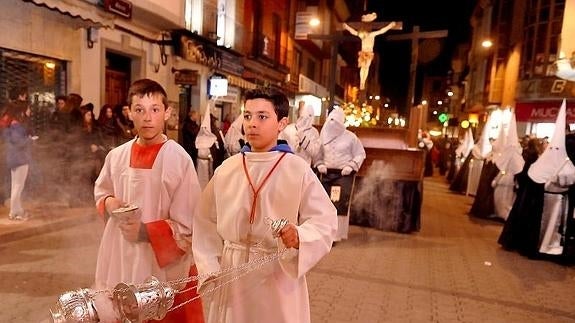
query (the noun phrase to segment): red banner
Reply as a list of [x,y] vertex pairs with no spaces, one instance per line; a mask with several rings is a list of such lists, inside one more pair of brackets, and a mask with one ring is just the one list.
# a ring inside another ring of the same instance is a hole
[[[553,123],[556,121],[557,115],[562,103],[562,99],[557,101],[543,101],[521,102],[516,102],[515,114],[517,122],[547,123]],[[567,123],[575,123],[575,100],[568,100],[566,113]]]

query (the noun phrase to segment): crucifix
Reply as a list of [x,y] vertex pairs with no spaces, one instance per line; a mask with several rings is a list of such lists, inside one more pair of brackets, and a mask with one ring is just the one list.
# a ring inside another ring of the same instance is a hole
[[365,84],[368,75],[371,62],[374,56],[373,49],[375,41],[375,37],[385,33],[386,32],[391,29],[395,29],[402,30],[402,24],[394,21],[388,23],[384,22],[376,23],[372,22],[378,17],[376,13],[373,12],[368,14],[363,15],[360,23],[349,23],[351,24],[344,23],[343,26],[347,31],[361,40],[361,49],[358,53],[358,66],[360,70],[360,90],[365,90]]
[[[334,34],[328,35],[322,35],[308,34],[307,38],[327,41],[331,41],[331,51],[329,89],[329,108],[333,107],[334,103],[336,75],[337,63],[338,47],[341,42],[348,41],[353,41],[362,40],[362,48],[365,46],[369,46],[369,42],[364,41],[364,39],[358,35],[346,35],[337,30]],[[368,31],[367,34],[370,34],[371,38],[383,33],[389,29],[393,29],[402,30],[402,22],[397,22],[392,24],[388,22],[373,22],[377,15],[374,13],[364,15],[369,22],[351,22],[347,24],[344,24],[344,28],[351,32],[348,28],[352,28],[359,31],[359,30]],[[369,69],[369,64],[366,64],[363,69],[366,77]],[[379,28],[379,30],[386,29],[376,34],[377,30],[373,32],[372,28]],[[365,101],[365,91],[361,91],[363,100]],[[358,64],[361,56],[362,50],[358,54]],[[373,44],[371,44],[370,51],[373,49]],[[322,111],[322,119],[324,118],[324,114]],[[371,63],[371,59],[369,59],[369,63]],[[361,69],[360,71],[360,79],[361,77]]]
[[419,47],[419,39],[438,38],[442,38],[447,37],[449,31],[445,30],[440,30],[432,31],[420,32],[419,26],[413,26],[413,32],[406,34],[390,35],[385,38],[391,40],[411,40],[411,53],[410,76],[410,81],[408,90],[407,103],[407,109],[409,109],[413,106],[414,102],[414,98],[416,75],[418,61]]
[[[335,105],[335,91],[336,79],[337,59],[339,43],[345,41],[351,40],[355,40],[357,38],[350,36],[344,35],[340,32],[336,32],[330,35],[325,35],[307,34],[307,39],[315,39],[327,41],[331,41],[331,47],[329,81],[329,100],[328,107],[331,108]],[[321,122],[325,121],[326,114],[322,110],[321,118]]]

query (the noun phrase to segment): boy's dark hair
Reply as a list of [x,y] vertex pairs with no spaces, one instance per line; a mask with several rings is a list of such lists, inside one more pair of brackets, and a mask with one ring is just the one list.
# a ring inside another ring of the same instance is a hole
[[245,100],[259,99],[259,98],[267,100],[271,102],[277,115],[278,121],[284,118],[288,117],[290,108],[289,103],[287,96],[283,93],[277,90],[269,88],[258,88],[247,91],[245,95]]
[[161,95],[162,99],[165,109],[167,109],[169,105],[166,90],[158,83],[150,79],[140,79],[133,82],[129,89],[128,93],[127,104],[131,107],[133,96],[139,96],[140,98],[146,95]]

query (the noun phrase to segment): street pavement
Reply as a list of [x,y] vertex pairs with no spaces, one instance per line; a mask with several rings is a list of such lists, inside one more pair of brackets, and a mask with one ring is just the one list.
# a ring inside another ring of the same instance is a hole
[[[382,231],[365,227],[351,226],[349,239],[338,243],[332,250],[307,276],[310,294],[312,323],[351,322],[575,322],[575,268],[548,261],[527,259],[516,253],[502,250],[496,242],[503,224],[494,221],[472,218],[467,215],[474,198],[449,191],[447,182],[440,176],[425,178],[423,186],[423,200],[420,231],[408,234]],[[89,286],[92,282],[98,243],[102,227],[93,207],[69,208],[61,206],[37,205],[31,208],[32,217],[29,221],[15,223],[7,219],[7,208],[0,208],[0,322],[40,322],[48,318],[49,309],[63,292]]]

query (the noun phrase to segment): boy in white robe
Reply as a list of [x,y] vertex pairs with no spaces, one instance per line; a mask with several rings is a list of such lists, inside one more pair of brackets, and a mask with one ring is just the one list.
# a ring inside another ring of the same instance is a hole
[[[105,226],[99,250],[95,278],[95,287],[99,290],[112,290],[118,283],[139,284],[152,275],[161,281],[170,281],[196,274],[191,249],[192,217],[201,192],[194,165],[189,155],[180,145],[166,137],[163,133],[165,122],[171,114],[165,90],[157,82],[143,78],[133,83],[129,90],[128,102],[131,117],[139,135],[135,138],[109,152],[94,188],[96,204],[105,222]],[[203,322],[202,302],[198,299],[167,313],[162,322]],[[197,296],[195,290],[176,294],[173,308]],[[112,211],[128,205],[137,206],[137,210],[117,215]]]
[[[289,104],[286,95],[273,90],[255,89],[246,93],[243,127],[247,143],[239,154],[230,157],[218,168],[203,192],[198,213],[194,218],[193,251],[200,277],[213,277],[202,283],[201,291],[208,306],[207,321],[221,323],[293,322],[298,323],[310,322],[309,299],[305,275],[330,251],[337,226],[336,211],[321,184],[307,163],[292,153],[288,145],[278,143],[278,134],[286,126]],[[270,222],[282,219],[289,221],[275,238],[272,232]],[[265,256],[278,256],[278,252],[283,252],[280,257],[260,266],[258,262]],[[238,270],[238,266],[245,266],[248,270]]]

